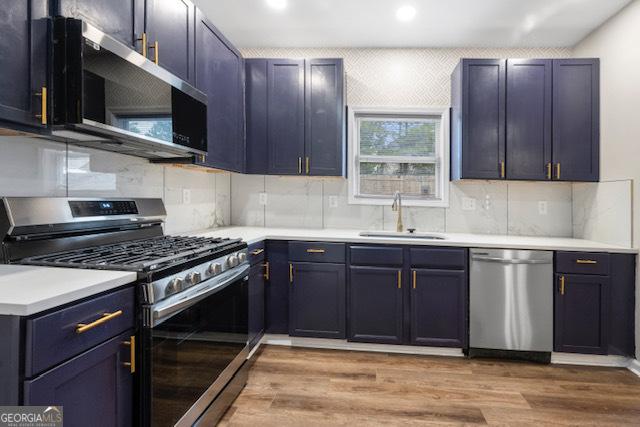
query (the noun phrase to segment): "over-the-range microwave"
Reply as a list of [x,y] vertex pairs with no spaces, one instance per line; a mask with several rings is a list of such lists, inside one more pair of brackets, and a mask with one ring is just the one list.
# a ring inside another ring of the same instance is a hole
[[75,144],[153,159],[182,158],[205,155],[207,148],[207,102],[206,95],[137,52],[84,21],[56,16],[53,20],[53,89],[52,93],[53,113],[52,134]]

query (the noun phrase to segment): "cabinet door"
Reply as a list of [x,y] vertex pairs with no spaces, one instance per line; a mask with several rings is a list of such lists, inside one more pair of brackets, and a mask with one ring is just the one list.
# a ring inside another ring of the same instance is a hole
[[290,335],[296,336],[345,339],[345,302],[346,298],[345,279],[345,265],[341,264],[297,262],[291,264],[290,307]]
[[359,267],[351,266],[349,276],[349,340],[354,341],[395,344],[401,344],[403,340],[403,309],[402,272],[401,268]]
[[268,146],[268,174],[298,175],[303,173],[304,141],[304,60],[283,60],[268,60],[268,95],[267,118]]
[[242,171],[244,160],[244,118],[243,61],[240,53],[206,18],[199,9],[197,15],[196,50],[196,72],[195,81],[196,87],[207,95],[207,131],[208,147],[205,165],[225,170]]
[[535,180],[542,180],[551,179],[551,139],[552,61],[541,59],[508,59],[507,64],[506,139],[506,175],[508,179]]
[[474,59],[472,60],[463,60],[462,105],[462,178],[471,179],[498,179],[505,178],[503,171],[505,159],[505,103],[506,73],[505,60],[491,59]]
[[553,145],[554,179],[569,181],[599,181],[599,59],[562,59],[553,61]]
[[63,16],[74,17],[86,21],[129,47],[142,53],[141,37],[144,30],[144,16],[145,0],[58,0],[58,13]]
[[195,6],[188,0],[146,0],[146,29],[150,51],[148,55],[152,60],[156,54],[160,65],[178,77],[188,82],[194,82],[194,40]]
[[325,176],[342,176],[344,159],[344,97],[343,93],[344,75],[342,59],[311,59],[306,61],[305,71],[305,171],[308,175]]
[[267,132],[267,59],[253,58],[245,60],[245,67],[246,97],[245,101],[246,121],[246,173],[253,174],[267,174],[268,153]]
[[29,126],[43,126],[43,119],[36,116],[42,114],[42,98],[36,94],[43,92],[41,88],[47,86],[48,43],[49,37],[48,24],[44,17],[48,16],[48,2],[44,0],[4,0],[0,9],[0,67],[2,74],[0,81],[0,121],[6,121]]
[[24,381],[24,405],[49,406],[47,405],[64,406],[64,426],[128,426],[133,424],[133,377],[129,366],[123,365],[130,362],[130,331],[114,338],[52,369],[32,380]]
[[411,338],[412,344],[449,347],[464,347],[466,343],[466,288],[466,271],[415,269],[411,271],[412,276],[411,295]]
[[267,241],[267,259],[270,268],[269,279],[265,286],[265,329],[267,333],[278,334],[289,334],[289,273],[288,250],[288,242],[284,241]]
[[249,285],[249,342],[252,343],[258,341],[264,331],[264,315],[265,297],[264,293],[265,285],[266,266],[261,263],[251,266],[249,277]]
[[556,274],[555,310],[555,351],[564,352],[599,354],[607,354],[608,336],[607,332],[609,284],[609,277],[592,275],[568,275]]

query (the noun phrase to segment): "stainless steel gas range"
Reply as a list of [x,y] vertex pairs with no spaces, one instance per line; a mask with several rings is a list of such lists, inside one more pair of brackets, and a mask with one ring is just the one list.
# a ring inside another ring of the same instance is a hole
[[2,243],[2,259],[7,263],[76,268],[135,271],[138,277],[137,296],[139,304],[137,341],[140,424],[144,426],[190,426],[195,424],[210,425],[218,420],[246,382],[248,347],[248,278],[247,245],[240,240],[164,235],[162,226],[166,213],[162,201],[157,199],[4,198],[0,204],[0,232],[4,237]]

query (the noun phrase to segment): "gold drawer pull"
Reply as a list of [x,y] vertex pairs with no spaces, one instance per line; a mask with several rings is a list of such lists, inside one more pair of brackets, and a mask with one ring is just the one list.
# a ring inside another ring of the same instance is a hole
[[416,289],[417,275],[417,274],[416,270],[413,270],[412,273],[413,290],[414,289]]
[[557,163],[556,168],[556,178],[559,180],[561,177],[561,164],[559,163]]
[[548,162],[546,166],[547,168],[547,178],[548,180],[552,180],[552,163],[550,162]]
[[41,98],[41,114],[36,114],[35,117],[40,119],[40,121],[42,125],[47,125],[48,123],[47,104],[48,97],[47,99],[47,88],[42,86],[41,91],[42,92],[37,92],[35,95]]
[[298,157],[298,173],[301,174],[302,172],[302,157]]
[[146,32],[143,32],[141,36],[141,38],[137,38],[136,41],[137,42],[141,42],[141,55],[146,58],[147,58],[147,37]]
[[397,276],[397,285],[398,289],[401,289],[402,279],[402,272],[403,271],[399,270]]
[[124,311],[120,310],[112,313],[103,313],[102,317],[88,324],[79,323],[76,327],[76,334],[80,334],[92,329],[113,319],[122,315]]
[[503,161],[501,161],[500,164],[500,176],[501,178],[505,178],[506,176],[505,166],[505,162]]
[[576,262],[578,264],[597,264],[597,262],[596,260],[584,259],[577,259]]
[[252,251],[251,254],[255,256],[260,254],[264,252],[264,249],[256,249]]
[[154,51],[154,58],[153,62],[157,65],[159,65],[159,45],[158,41],[155,41],[153,45],[148,47],[148,49],[153,49]]
[[310,161],[309,157],[306,157],[306,174],[308,175],[310,172]]
[[560,294],[563,295],[565,294],[565,278],[566,277],[562,276],[560,278]]
[[289,279],[291,284],[293,284],[293,266],[290,262],[289,267]]
[[136,369],[135,360],[135,336],[131,336],[129,341],[124,341],[123,344],[126,345],[130,346],[130,362],[124,362],[123,365],[129,367],[130,369],[130,373],[134,374]]
[[268,281],[270,278],[270,266],[269,262],[265,262],[265,263],[261,265],[265,268],[264,279]]
[[325,253],[325,250],[323,249],[307,249],[307,253]]

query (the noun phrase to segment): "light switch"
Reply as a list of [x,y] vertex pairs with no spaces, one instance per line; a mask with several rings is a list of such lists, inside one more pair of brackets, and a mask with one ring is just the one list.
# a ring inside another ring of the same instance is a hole
[[337,208],[338,206],[338,200],[337,196],[329,196],[329,207],[332,208]]
[[548,213],[548,205],[547,201],[539,201],[538,204],[538,213],[541,215],[547,215]]
[[261,192],[263,193],[259,193],[259,204],[263,206],[266,206],[267,204],[267,193],[265,192]]
[[190,204],[191,202],[191,190],[189,189],[183,189],[182,199],[184,205],[185,204]]
[[463,197],[462,200],[462,210],[467,211],[474,211],[476,208],[476,199],[474,198]]

